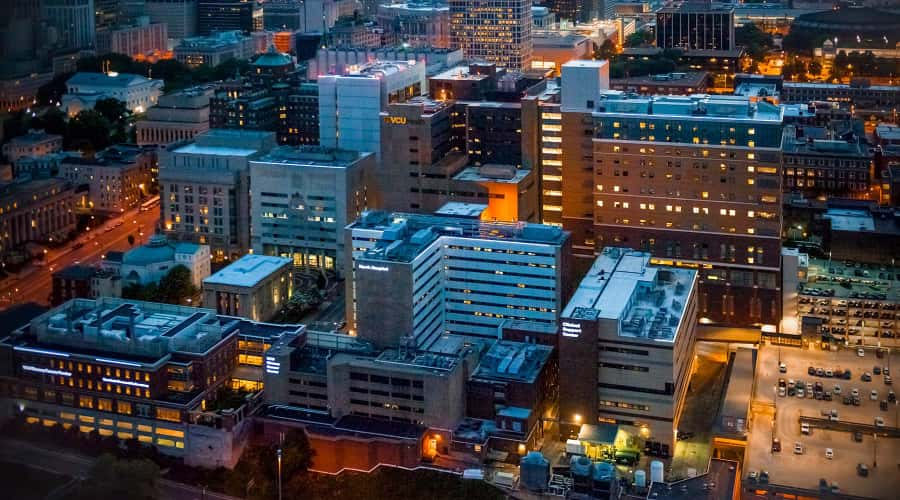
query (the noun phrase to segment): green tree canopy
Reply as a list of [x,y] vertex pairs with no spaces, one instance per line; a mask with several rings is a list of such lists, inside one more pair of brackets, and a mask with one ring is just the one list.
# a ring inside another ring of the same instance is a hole
[[160,497],[158,485],[159,473],[159,467],[150,460],[117,460],[113,455],[105,454],[98,458],[91,469],[89,477],[69,496],[70,500],[120,500],[126,498],[132,500],[154,500]]
[[611,39],[606,39],[600,46],[595,49],[594,54],[594,58],[601,60],[612,60],[616,56],[617,52],[615,44],[613,43]]
[[[254,499],[270,499],[275,497],[278,473],[277,451],[280,446],[276,443],[255,444],[244,450],[240,460],[226,482],[226,492],[232,495]],[[294,478],[305,473],[311,465],[314,454],[306,435],[302,430],[294,430],[287,433],[281,446],[282,452],[282,482],[286,485]],[[295,498],[304,498],[295,494]]]
[[124,102],[114,98],[104,98],[97,101],[94,106],[94,110],[102,115],[112,124],[117,124],[123,122],[129,114]]
[[83,110],[68,121],[65,148],[76,148],[83,151],[98,151],[106,147],[111,144],[110,133],[112,126],[110,122],[100,113],[94,110]]
[[737,45],[743,46],[748,54],[754,59],[760,59],[765,56],[767,52],[773,48],[773,43],[771,35],[762,31],[753,23],[747,23],[735,29],[735,40]]

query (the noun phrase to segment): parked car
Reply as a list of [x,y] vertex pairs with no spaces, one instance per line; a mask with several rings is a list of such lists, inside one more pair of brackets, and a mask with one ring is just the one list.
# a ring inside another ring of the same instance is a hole
[[884,384],[887,385],[892,385],[892,379],[890,375],[885,375],[884,378]]
[[825,372],[825,377],[830,378],[834,377],[834,373],[832,369],[826,369]]
[[851,396],[856,397],[860,396],[859,395],[859,391],[857,388],[853,388],[851,391]]
[[885,422],[882,416],[877,416],[874,418],[874,422],[875,426],[880,428],[885,426]]
[[881,402],[880,400],[879,406],[881,411],[887,411],[888,409],[888,401],[886,400],[882,400]]
[[760,472],[759,477],[759,482],[765,484],[769,483],[769,475],[767,471],[764,470]]
[[758,473],[755,471],[750,471],[748,475],[748,480],[751,482],[756,482],[758,479]]
[[781,363],[779,366],[779,372],[782,373],[786,373],[787,371],[787,367],[785,363]]
[[877,366],[874,366],[873,368],[873,372],[871,372],[875,375],[881,375],[881,367]]
[[861,463],[860,462],[857,466],[857,474],[861,477],[867,477],[869,472],[868,468],[865,464]]
[[810,434],[810,426],[809,424],[804,422],[805,423],[801,423],[801,433],[806,435]]
[[835,384],[833,388],[833,393],[836,395],[840,395],[842,390],[840,385],[839,384]]
[[772,443],[772,452],[780,452],[781,450],[781,444],[779,439],[777,438],[773,438]]
[[825,451],[825,458],[829,460],[834,458],[834,453],[832,448],[826,448]]
[[853,438],[855,442],[862,442],[863,440],[863,436],[862,432],[857,431],[855,432],[854,433]]
[[786,388],[784,387],[779,387],[778,390],[778,396],[781,397],[785,397],[786,395]]
[[871,390],[870,395],[870,399],[873,400],[873,401],[878,399],[878,394],[876,390]]
[[803,454],[803,446],[800,442],[796,442],[795,441],[793,450],[794,454]]
[[861,380],[865,382],[870,382],[872,379],[872,377],[870,373],[869,372],[865,372],[861,377]]
[[859,357],[863,357],[865,356],[865,352],[863,348],[858,348],[857,350],[857,354]]
[[808,374],[811,375],[815,375],[816,371],[816,370],[813,366],[809,366],[808,369]]

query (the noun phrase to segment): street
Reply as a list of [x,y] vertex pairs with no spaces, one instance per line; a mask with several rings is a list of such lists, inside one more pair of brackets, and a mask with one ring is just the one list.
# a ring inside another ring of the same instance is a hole
[[[0,448],[0,460],[22,464],[37,469],[65,475],[72,477],[86,477],[93,463],[92,458],[61,450],[43,448],[32,444],[17,440],[3,439]],[[200,488],[178,482],[160,479],[160,498],[166,500],[202,500],[206,499],[237,500],[233,497],[210,491],[204,491]]]
[[[142,213],[136,209],[109,220],[102,226],[87,231],[75,241],[67,243],[64,247],[48,251],[44,265],[31,264],[21,271],[17,277],[10,278],[0,286],[0,310],[15,304],[33,302],[43,305],[48,305],[48,299],[52,290],[52,273],[73,264],[82,263],[86,264],[98,262],[108,251],[124,251],[131,248],[128,243],[128,236],[133,234],[136,246],[140,245],[142,238],[139,233],[143,232],[144,243],[154,233],[160,214],[158,206]],[[85,244],[80,248],[75,249],[76,241]],[[124,221],[119,227],[113,227],[118,221]],[[106,232],[107,227],[113,228]]]

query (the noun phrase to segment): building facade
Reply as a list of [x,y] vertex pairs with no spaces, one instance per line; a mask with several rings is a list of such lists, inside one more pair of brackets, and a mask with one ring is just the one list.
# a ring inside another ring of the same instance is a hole
[[533,48],[532,33],[532,2],[528,0],[450,0],[450,47],[461,49],[467,59],[488,61],[500,67],[518,70],[530,68]]
[[86,195],[82,195],[78,202],[79,210],[118,214],[137,207],[150,192],[154,180],[152,173],[156,166],[157,157],[155,149],[123,144],[107,147],[92,157],[68,157],[63,159],[60,164],[59,176],[68,180],[77,186],[87,186]]
[[214,86],[209,85],[186,89],[160,96],[156,105],[148,109],[145,117],[136,123],[137,144],[142,145],[166,145],[176,142],[192,140],[196,136],[205,132],[210,129],[210,99],[214,91]]
[[674,453],[675,437],[694,360],[695,331],[699,312],[696,270],[652,264],[650,253],[607,246],[599,255],[562,313],[559,343],[561,436],[577,435],[581,425],[616,424],[628,434],[627,448],[643,450],[645,441],[662,442]]
[[61,48],[76,49],[88,49],[94,47],[96,38],[95,23],[94,0],[45,0],[41,2],[41,17],[47,20],[48,25],[54,30],[58,39],[58,43]]
[[111,53],[124,54],[132,57],[165,54],[168,49],[168,36],[167,25],[162,23],[140,23],[130,26],[121,26],[97,31],[97,52],[101,54]]
[[75,230],[75,210],[76,196],[72,183],[62,179],[41,179],[9,184],[0,189],[0,254],[21,248],[25,243],[34,242],[63,241]]
[[164,235],[157,234],[150,237],[148,243],[132,249],[124,253],[119,271],[124,286],[131,285],[146,285],[159,282],[176,267],[183,266],[189,271],[192,284],[199,289],[204,279],[210,275],[210,250],[209,246],[183,242],[169,242]]
[[250,234],[249,161],[276,146],[275,135],[271,132],[214,129],[195,137],[193,142],[161,152],[159,174],[162,225],[165,234],[173,239],[209,245],[215,261],[237,259],[250,250]]
[[296,148],[283,145],[250,162],[251,192],[251,243],[255,254],[289,257],[297,267],[342,275],[349,258],[349,248],[345,246],[344,228],[358,218],[365,211],[379,206],[376,182],[377,166],[374,154],[309,146]]
[[663,49],[704,50],[730,51],[735,49],[734,18],[734,9],[729,6],[712,6],[709,2],[701,1],[687,1],[678,6],[664,8],[657,12],[656,21],[656,46]]
[[379,4],[377,15],[378,24],[386,31],[390,31],[399,42],[415,47],[449,48],[451,46],[449,29],[450,23],[449,8],[444,2],[432,0],[414,1],[404,3]]
[[197,0],[144,0],[146,14],[152,23],[161,23],[167,25],[167,34],[169,38],[177,40],[195,36],[197,32]]
[[92,109],[98,100],[113,98],[123,102],[128,110],[134,113],[141,113],[155,104],[162,93],[163,81],[156,79],[149,79],[139,75],[112,72],[108,73],[97,73],[79,72],[66,81],[66,93],[62,96],[61,103],[62,109],[72,116],[85,109]]
[[254,321],[269,321],[290,300],[293,289],[293,264],[290,259],[256,254],[249,254],[204,279],[202,285],[203,307],[216,310],[218,314],[248,318]]
[[40,157],[51,153],[55,153],[61,151],[63,146],[62,136],[54,134],[49,134],[41,130],[32,130],[26,134],[13,138],[3,145],[2,152],[8,162],[15,163],[21,158],[26,157]]
[[197,32],[204,37],[215,32],[234,30],[246,33],[263,30],[263,3],[256,0],[197,0]]

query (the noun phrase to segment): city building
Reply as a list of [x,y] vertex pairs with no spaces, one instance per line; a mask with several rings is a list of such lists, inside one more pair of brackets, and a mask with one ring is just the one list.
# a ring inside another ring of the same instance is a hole
[[556,13],[549,10],[549,8],[545,6],[532,6],[532,18],[534,29],[539,30],[547,30],[552,29],[558,24]]
[[[658,442],[674,453],[675,438],[694,361],[695,331],[699,314],[697,270],[654,264],[652,254],[624,248],[606,247],[599,254],[561,315],[561,332],[559,338],[559,408],[561,436],[574,436],[585,425],[611,426],[627,433],[627,448],[641,450],[648,441]],[[587,446],[588,455],[594,455],[593,447]]]
[[316,51],[315,57],[307,61],[307,80],[316,80],[323,75],[345,75],[360,67],[380,61],[414,61],[425,66],[425,75],[430,76],[461,63],[463,59],[462,51],[458,49],[452,49],[425,47],[405,47],[401,45],[390,47],[371,48],[365,47],[319,47]]
[[532,33],[532,2],[528,0],[449,0],[450,18],[450,39],[451,47],[462,49],[465,58],[471,60],[481,60],[496,64],[499,67],[517,70],[530,68],[533,48]]
[[333,27],[337,19],[351,3],[338,0],[269,0],[263,5],[264,26],[266,30],[275,31],[287,30],[292,31],[296,30],[302,33],[323,33]]
[[256,321],[269,321],[291,297],[293,288],[293,264],[290,259],[256,254],[248,254],[224,268],[205,278],[202,284],[203,307],[216,310],[218,314],[247,318]]
[[344,228],[361,216],[364,211],[379,207],[376,181],[377,167],[374,154],[312,146],[293,147],[281,146],[249,162],[251,185],[251,242],[254,254],[290,257],[295,266],[320,271],[328,271],[342,275],[349,260],[349,248],[345,244]]
[[663,8],[656,13],[656,46],[663,49],[704,50],[730,51],[735,49],[734,8],[729,5],[721,5],[702,0],[689,0],[677,6]]
[[280,122],[278,143],[296,146],[309,145],[317,145],[319,141],[319,97],[318,84],[314,82],[303,82],[293,88],[286,98],[286,118]]
[[373,152],[380,156],[381,146],[381,113],[389,103],[405,101],[426,92],[425,65],[414,62],[378,62],[365,65],[346,75],[326,75],[319,77],[319,141],[322,146],[362,152]]
[[129,26],[117,26],[97,31],[97,54],[115,53],[127,55],[133,57],[140,56],[165,54],[168,50],[168,36],[167,25],[163,23],[150,23],[149,18],[145,16],[140,18],[139,22]]
[[197,0],[144,0],[145,13],[152,23],[159,23],[167,25],[167,34],[169,38],[176,40],[193,37],[197,34]]
[[161,220],[165,234],[175,240],[210,245],[213,260],[220,261],[241,257],[250,250],[250,194],[249,161],[267,152],[277,144],[273,132],[213,129],[195,137],[192,142],[160,152],[159,177],[161,208]]
[[93,0],[42,0],[41,5],[41,18],[47,22],[48,28],[53,29],[60,48],[73,49],[87,49],[94,48],[96,32],[95,27],[95,16]]
[[54,73],[49,71],[37,73],[29,71],[27,72],[0,76],[0,110],[4,109],[10,113],[27,109],[36,103],[38,90],[53,79]]
[[183,38],[174,50],[174,56],[176,60],[190,67],[197,67],[202,65],[211,66],[216,66],[230,59],[247,59],[260,52],[258,36],[243,33],[238,30],[217,32],[207,35]]
[[787,104],[796,103],[805,104],[815,101],[846,102],[855,106],[857,113],[896,113],[896,103],[900,102],[900,86],[872,85],[867,80],[856,80],[850,84],[837,84],[794,82],[784,82],[781,88],[781,101]]
[[371,341],[380,349],[405,343],[425,350],[445,335],[498,339],[499,325],[506,319],[524,319],[550,325],[556,324],[563,303],[567,296],[568,277],[569,235],[558,228],[538,224],[481,222],[476,215],[423,215],[376,212],[369,212],[349,226],[348,243],[353,249],[353,258],[346,273],[348,326],[359,338]]
[[385,30],[393,33],[393,37],[403,44],[407,44],[411,47],[429,47],[445,49],[451,47],[449,30],[450,22],[449,8],[443,0],[414,0],[409,2],[381,4],[378,6],[377,19],[379,25]]
[[64,241],[75,229],[75,192],[72,184],[62,179],[41,179],[16,182],[0,187],[0,254],[7,254],[12,251],[20,249],[28,242]]
[[602,77],[588,78],[598,70],[588,62],[575,61],[584,67],[564,65],[562,81],[562,157],[563,227],[572,232],[576,257],[590,259],[602,246],[631,246],[651,253],[656,261],[696,268],[702,266],[700,278],[700,316],[707,321],[734,324],[777,324],[780,317],[779,281],[781,233],[783,110],[764,101],[754,102],[743,96],[635,96],[616,91],[603,91]]
[[354,15],[355,16],[345,16],[338,18],[334,25],[328,32],[329,45],[336,47],[344,47],[377,48],[392,45],[396,43],[394,32],[385,30],[374,21]]
[[6,2],[0,5],[0,59],[7,61],[32,59],[36,54],[36,50],[39,44],[41,13],[41,0],[23,0],[15,2]]
[[648,95],[662,94],[667,95],[683,95],[702,94],[706,93],[709,79],[709,74],[705,71],[692,71],[681,73],[677,72],[646,76],[610,79],[610,89]]
[[197,0],[197,33],[205,37],[214,33],[234,30],[246,33],[263,30],[263,3],[257,0]]
[[249,415],[262,398],[249,396],[237,404],[216,396],[220,389],[234,387],[236,369],[254,368],[239,360],[244,346],[303,331],[300,325],[267,325],[232,317],[221,317],[208,309],[107,298],[94,300],[76,299],[46,312],[2,340],[2,394],[3,414],[10,417],[21,416],[29,424],[77,429],[82,433],[96,432],[123,440],[134,439],[157,448],[164,454],[184,459],[185,464],[212,468],[235,465],[249,430]]
[[82,210],[118,214],[137,207],[149,192],[153,181],[152,171],[155,167],[157,159],[155,149],[138,146],[120,144],[111,146],[97,153],[92,157],[67,157],[62,160],[59,167],[59,176],[68,180],[76,186],[87,186],[86,194],[82,191],[77,207]]
[[119,273],[123,281],[123,286],[134,285],[146,285],[152,283],[157,283],[173,269],[179,266],[185,267],[190,273],[192,284],[199,289],[204,279],[210,275],[210,251],[209,246],[183,242],[169,242],[165,236],[160,234],[156,234],[150,237],[148,243],[132,249],[124,253]]
[[139,75],[123,73],[99,73],[79,72],[66,81],[66,93],[62,96],[61,107],[71,117],[83,110],[92,109],[98,100],[109,98],[114,98],[123,102],[128,110],[135,113],[141,113],[157,103],[158,97],[162,94],[163,80],[149,79]]
[[2,146],[2,152],[8,162],[15,163],[20,159],[24,157],[40,157],[48,154],[62,151],[63,144],[63,140],[62,136],[54,134],[49,134],[42,130],[38,130],[30,129],[27,134],[12,138]]
[[788,134],[784,144],[783,158],[784,178],[783,188],[785,193],[799,193],[805,197],[814,198],[818,197],[857,198],[867,199],[871,188],[876,179],[874,173],[873,155],[866,144],[857,137],[850,138],[820,139],[799,135],[810,128],[798,127],[796,134]]
[[160,96],[156,104],[148,109],[144,118],[136,122],[136,136],[138,145],[166,145],[176,142],[192,140],[196,136],[210,130],[210,101],[215,89],[215,85],[205,85],[181,90]]
[[533,35],[533,55],[531,63],[527,69],[542,70],[551,70],[557,77],[563,64],[574,59],[593,59],[594,42],[587,36],[573,32],[547,31],[536,31]]
[[121,297],[122,291],[122,280],[118,274],[109,270],[81,264],[75,264],[52,273],[52,290],[50,300],[51,306],[57,306],[72,299],[81,298],[116,297]]
[[29,178],[35,179],[55,177],[59,174],[61,162],[67,158],[83,156],[80,151],[60,151],[62,152],[50,153],[40,156],[24,156],[15,161],[13,165],[13,171],[14,177],[22,179]]

